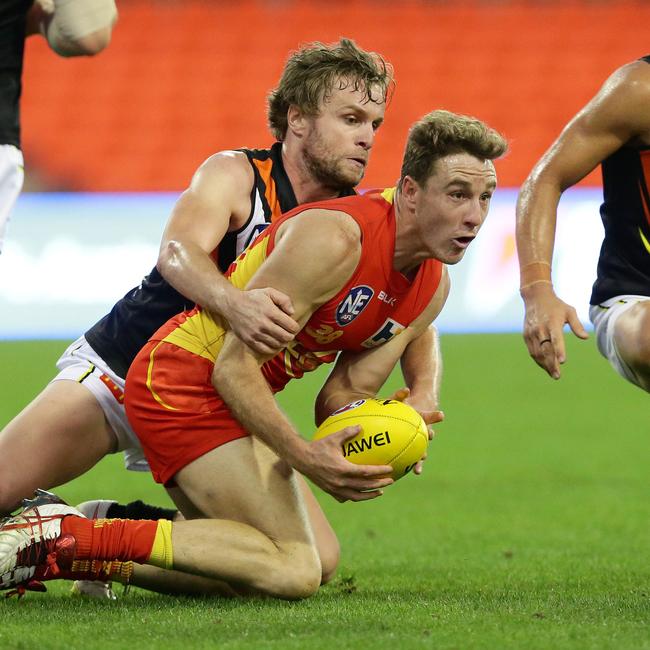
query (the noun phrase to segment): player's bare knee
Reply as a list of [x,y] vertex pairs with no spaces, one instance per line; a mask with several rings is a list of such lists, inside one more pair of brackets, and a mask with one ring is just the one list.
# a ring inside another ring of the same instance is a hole
[[320,562],[314,562],[293,568],[283,580],[281,597],[290,600],[299,600],[309,598],[317,592],[321,584],[322,576],[322,571]]
[[316,593],[320,586],[322,574],[321,563],[314,549],[309,548],[302,550],[293,549],[287,552],[280,552],[277,562],[267,577],[267,585],[260,585],[263,591],[275,597],[290,600],[298,600],[307,598]]
[[335,538],[324,548],[320,549],[321,571],[321,584],[325,584],[332,580],[337,571],[340,559],[340,545],[337,539]]
[[620,355],[627,365],[631,367],[637,374],[647,378],[650,383],[650,300],[638,304],[621,316],[617,323],[614,335],[616,346]]
[[644,308],[640,317],[640,325],[637,332],[638,363],[644,370],[646,374],[650,372],[650,302],[648,302],[646,307]]

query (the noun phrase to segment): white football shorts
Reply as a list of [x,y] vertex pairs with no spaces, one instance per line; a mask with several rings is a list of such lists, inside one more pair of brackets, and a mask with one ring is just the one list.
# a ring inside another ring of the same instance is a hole
[[24,179],[24,164],[22,152],[13,145],[5,144],[0,146],[0,253],[1,253],[9,219],[14,206],[22,188]]
[[127,419],[123,402],[125,381],[114,373],[82,336],[67,348],[56,364],[59,374],[51,381],[70,380],[80,383],[94,395],[102,409],[117,439],[117,451],[123,451],[126,469],[134,471],[149,471],[149,467],[138,439]]
[[594,326],[597,345],[600,352],[623,378],[637,386],[642,387],[634,372],[620,356],[614,340],[615,325],[618,318],[638,302],[650,300],[649,296],[633,295],[618,295],[598,305],[591,305],[589,312],[590,320]]

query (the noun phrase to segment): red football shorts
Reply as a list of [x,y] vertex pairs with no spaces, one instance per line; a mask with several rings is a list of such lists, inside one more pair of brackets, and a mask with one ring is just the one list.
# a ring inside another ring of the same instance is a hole
[[173,478],[178,471],[207,452],[226,443],[249,435],[232,414],[211,383],[213,362],[170,343],[151,341],[138,353],[128,372],[125,391],[125,406],[128,419],[141,442],[155,481],[167,485],[173,485]]

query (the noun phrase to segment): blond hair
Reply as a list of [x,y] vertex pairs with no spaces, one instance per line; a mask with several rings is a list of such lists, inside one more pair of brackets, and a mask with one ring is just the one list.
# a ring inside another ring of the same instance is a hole
[[[269,93],[267,114],[269,126],[275,137],[280,141],[284,139],[288,127],[287,114],[289,107],[293,105],[306,115],[317,115],[323,102],[327,101],[336,84],[338,89],[351,88],[365,92],[368,101],[383,102],[387,100],[393,85],[392,67],[379,54],[364,51],[351,40],[343,38],[338,43],[329,45],[318,42],[311,43],[292,53],[288,59],[277,87]],[[381,93],[378,99],[375,94],[378,88]]]

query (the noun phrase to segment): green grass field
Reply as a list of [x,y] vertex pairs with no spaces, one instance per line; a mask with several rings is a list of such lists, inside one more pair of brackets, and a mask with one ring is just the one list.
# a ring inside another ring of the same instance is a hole
[[[650,489],[648,395],[621,380],[597,353],[593,342],[569,341],[569,359],[560,382],[552,382],[530,361],[519,335],[443,336],[445,364],[442,403],[447,420],[438,427],[423,477],[406,477],[373,503],[339,504],[324,495],[321,501],[340,535],[343,553],[339,577],[308,601],[291,603],[266,600],[236,601],[169,598],[134,589],[114,603],[69,597],[66,583],[49,583],[49,593],[0,602],[0,645],[3,649],[49,648],[378,648],[497,649],[650,648]],[[7,422],[51,377],[53,362],[65,345],[60,342],[0,343],[0,426]],[[93,498],[143,499],[166,505],[166,497],[148,477],[124,472],[119,457],[110,457],[85,476],[57,491],[72,502]],[[291,385],[280,400],[306,434],[310,432],[312,400],[323,375]],[[393,376],[386,394],[401,383]]]

